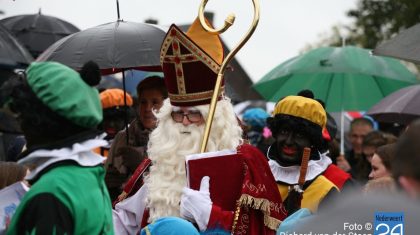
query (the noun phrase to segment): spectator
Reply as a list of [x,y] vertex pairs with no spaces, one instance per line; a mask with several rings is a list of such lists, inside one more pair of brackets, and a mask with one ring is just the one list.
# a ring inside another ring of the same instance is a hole
[[349,135],[351,146],[352,144],[352,149],[348,150],[345,154],[345,158],[341,157],[337,158],[337,165],[342,169],[350,173],[355,180],[359,180],[364,177],[360,177],[357,167],[358,162],[364,160],[362,149],[363,138],[370,132],[373,130],[373,125],[372,121],[367,118],[357,118],[352,121],[350,125],[350,131]]
[[[103,146],[94,150],[99,154],[107,158],[109,150],[114,139],[118,132],[124,128],[129,116],[129,108],[133,105],[133,101],[130,95],[127,93],[124,101],[124,91],[120,89],[116,88],[114,89],[107,89],[101,92],[100,95],[101,103],[103,111],[103,120],[99,127],[102,130],[106,132],[105,140],[109,141],[107,146]],[[127,108],[124,106],[127,105]]]
[[147,145],[150,133],[156,126],[156,118],[154,112],[158,111],[162,105],[164,100],[168,95],[163,78],[158,76],[152,76],[146,78],[138,84],[137,89],[138,101],[137,114],[137,118],[131,122],[128,131],[128,141],[126,130],[120,131],[115,137],[110,150],[106,163],[106,174],[105,181],[113,201],[117,199],[118,195],[123,191],[124,184],[142,161],[147,157]]
[[377,194],[379,193],[384,194],[388,194],[390,195],[395,194],[398,192],[396,183],[394,179],[392,177],[388,176],[383,176],[385,177],[382,177],[370,180],[368,182],[364,187],[363,190],[365,194]]
[[357,180],[362,184],[366,183],[369,178],[369,175],[372,170],[371,166],[371,162],[372,158],[378,147],[395,142],[397,138],[391,138],[392,135],[383,133],[384,132],[374,130],[370,132],[363,138],[362,145],[362,151],[363,157],[359,159],[356,164],[355,170],[353,171]]
[[266,128],[266,119],[270,116],[267,112],[260,108],[250,108],[244,112],[242,118],[246,126],[247,133],[245,133],[249,140],[251,145],[256,147],[264,154],[266,154],[268,147],[272,144],[273,140],[271,136],[264,136],[264,128]]
[[405,133],[404,132],[397,142],[395,153],[395,157],[392,161],[392,172],[393,176],[402,188],[413,198],[420,199],[420,145],[418,142],[420,138],[420,119],[410,124],[410,125]]
[[371,171],[369,175],[370,180],[371,179],[378,179],[378,178],[391,176],[392,168],[392,163],[391,165],[392,160],[395,156],[395,149],[396,145],[394,144],[387,144],[389,145],[385,145],[378,147],[376,151],[371,160]]

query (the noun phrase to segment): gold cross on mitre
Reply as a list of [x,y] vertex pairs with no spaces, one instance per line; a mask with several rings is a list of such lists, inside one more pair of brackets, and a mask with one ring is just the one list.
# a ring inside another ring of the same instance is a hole
[[[161,63],[173,64],[177,81],[178,93],[180,95],[188,93],[185,86],[186,80],[184,70],[185,64],[196,62],[200,62],[208,67],[216,76],[220,69],[220,64],[223,59],[223,49],[220,40],[217,35],[209,35],[201,26],[197,19],[191,26],[187,33],[185,35],[177,26],[171,27],[163,43],[161,50]],[[217,40],[215,45],[215,39]]]

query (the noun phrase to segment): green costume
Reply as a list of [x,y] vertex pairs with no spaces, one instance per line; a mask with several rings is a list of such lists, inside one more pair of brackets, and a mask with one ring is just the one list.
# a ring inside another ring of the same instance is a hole
[[[43,174],[41,178],[35,183],[23,199],[9,227],[8,234],[113,234],[111,204],[106,187],[104,183],[104,170],[102,166],[90,167],[82,167],[74,163],[69,162],[64,164],[57,166]],[[88,207],[82,207],[79,205],[88,205]]]

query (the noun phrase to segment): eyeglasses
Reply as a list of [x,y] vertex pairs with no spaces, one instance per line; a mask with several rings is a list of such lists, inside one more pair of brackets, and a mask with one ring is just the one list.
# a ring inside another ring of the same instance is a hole
[[186,116],[188,120],[189,121],[193,123],[198,122],[201,120],[202,120],[202,116],[200,112],[191,112],[187,113],[179,112],[172,112],[171,114],[172,118],[174,121],[179,123],[183,122],[184,116]]

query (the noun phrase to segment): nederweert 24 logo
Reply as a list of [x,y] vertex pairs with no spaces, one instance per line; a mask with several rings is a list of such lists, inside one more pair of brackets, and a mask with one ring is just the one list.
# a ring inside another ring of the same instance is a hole
[[377,212],[375,213],[374,224],[374,235],[404,235],[404,213],[402,212]]

